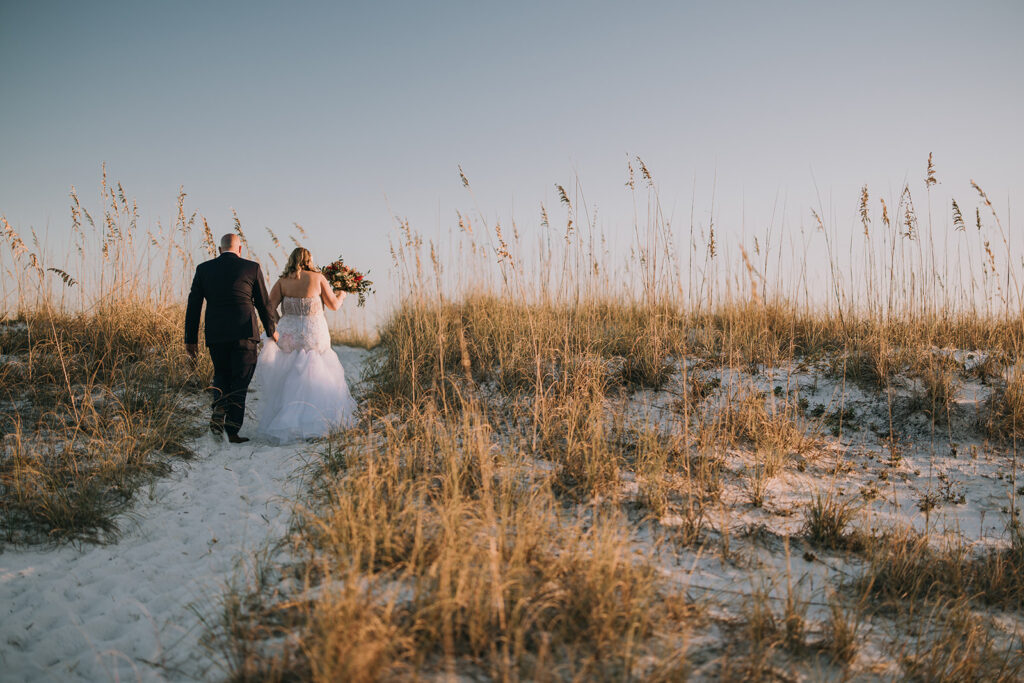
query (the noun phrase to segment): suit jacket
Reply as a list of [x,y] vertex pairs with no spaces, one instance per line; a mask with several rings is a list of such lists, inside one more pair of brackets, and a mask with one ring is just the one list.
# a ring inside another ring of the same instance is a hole
[[200,316],[204,299],[207,304],[205,323],[205,340],[207,345],[246,340],[258,341],[260,335],[257,320],[257,312],[267,334],[271,335],[275,332],[276,316],[269,308],[269,298],[262,272],[258,263],[243,259],[231,252],[225,252],[216,258],[197,265],[188,300],[185,319],[185,344],[194,344],[198,342]]

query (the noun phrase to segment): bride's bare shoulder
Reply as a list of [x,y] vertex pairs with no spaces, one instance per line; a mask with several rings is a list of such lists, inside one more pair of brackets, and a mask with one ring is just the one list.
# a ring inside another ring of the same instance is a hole
[[297,289],[301,289],[303,292],[302,296],[307,297],[316,296],[320,290],[320,280],[323,276],[317,271],[303,271],[297,274],[299,286]]

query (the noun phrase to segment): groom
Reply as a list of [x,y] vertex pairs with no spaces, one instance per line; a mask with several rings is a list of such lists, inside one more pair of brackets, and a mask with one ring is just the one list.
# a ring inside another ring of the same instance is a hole
[[205,323],[205,340],[214,366],[213,389],[214,396],[210,429],[216,435],[226,432],[230,443],[243,443],[249,440],[238,435],[243,422],[246,393],[256,366],[259,331],[257,323],[257,313],[269,338],[277,340],[274,315],[270,309],[269,298],[259,263],[241,258],[241,241],[237,234],[228,234],[221,237],[220,256],[197,266],[188,301],[185,319],[185,344],[188,355],[195,360],[198,353],[198,336],[200,316],[204,299],[207,303]]

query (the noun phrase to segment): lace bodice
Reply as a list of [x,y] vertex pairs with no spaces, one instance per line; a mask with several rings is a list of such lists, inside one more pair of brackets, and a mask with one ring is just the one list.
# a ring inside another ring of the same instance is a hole
[[301,298],[295,297],[284,297],[281,306],[283,315],[300,316],[313,316],[323,313],[323,307],[322,302],[319,296]]
[[279,334],[278,345],[282,351],[288,353],[301,350],[323,352],[330,349],[330,335],[325,316],[322,302],[319,296],[302,298],[292,297],[284,297],[281,304],[282,315],[276,328]]

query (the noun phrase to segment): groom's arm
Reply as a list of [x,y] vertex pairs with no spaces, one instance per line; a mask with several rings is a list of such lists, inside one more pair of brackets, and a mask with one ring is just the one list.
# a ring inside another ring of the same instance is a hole
[[274,313],[270,307],[270,302],[261,267],[257,265],[256,274],[256,285],[254,288],[254,304],[264,328],[266,335],[270,338],[275,338],[276,324],[276,318]]
[[202,281],[197,270],[193,280],[187,303],[185,318],[185,340],[186,350],[193,358],[198,352],[198,333],[202,308],[205,297]]

